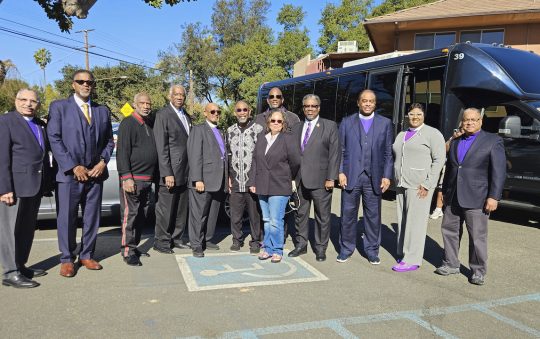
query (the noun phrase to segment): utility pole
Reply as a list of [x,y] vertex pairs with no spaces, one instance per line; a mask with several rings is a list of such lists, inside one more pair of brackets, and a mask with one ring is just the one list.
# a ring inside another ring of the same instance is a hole
[[188,105],[189,105],[191,110],[193,111],[194,101],[195,97],[194,88],[193,73],[191,69],[189,71],[189,84],[188,101]]
[[89,60],[89,48],[94,46],[88,44],[88,32],[94,31],[94,29],[85,29],[87,30],[76,31],[76,33],[84,33],[84,38],[85,42],[84,46],[85,52],[86,59],[85,57],[86,63],[86,70],[89,71],[90,71]]

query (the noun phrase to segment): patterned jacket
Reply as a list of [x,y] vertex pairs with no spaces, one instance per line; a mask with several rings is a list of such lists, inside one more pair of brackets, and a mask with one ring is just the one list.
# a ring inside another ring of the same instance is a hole
[[235,192],[248,192],[247,184],[249,180],[249,175],[252,165],[253,153],[258,136],[263,131],[263,127],[252,120],[248,123],[246,127],[242,129],[238,124],[234,124],[227,129],[229,153],[229,176],[232,186],[231,190]]

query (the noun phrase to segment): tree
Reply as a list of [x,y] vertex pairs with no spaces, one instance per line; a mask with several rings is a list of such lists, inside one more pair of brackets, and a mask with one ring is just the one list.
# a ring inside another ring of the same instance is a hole
[[17,92],[21,89],[30,87],[27,83],[21,80],[17,79],[5,79],[3,84],[0,87],[0,114],[10,111],[15,109],[15,99]]
[[328,2],[323,11],[321,18],[318,23],[322,25],[321,34],[318,43],[322,53],[337,52],[338,41],[347,40],[357,41],[359,49],[367,49],[369,45],[369,40],[362,23],[370,12],[372,0],[343,0],[339,6]]
[[436,1],[437,0],[385,0],[378,6],[374,8],[370,14],[370,17],[375,17],[394,12],[408,8],[418,6]]
[[34,58],[36,63],[39,65],[43,72],[43,80],[44,78],[43,84],[43,88],[47,87],[46,86],[46,82],[45,69],[47,65],[51,62],[51,53],[47,49],[43,48],[37,50],[34,54]]
[[16,69],[16,68],[15,64],[10,60],[8,59],[6,60],[0,60],[0,86],[3,84],[7,76],[8,72],[12,69]]
[[[69,32],[72,27],[73,22],[69,16],[76,16],[80,19],[85,19],[90,8],[98,0],[34,0],[43,8],[48,18],[56,21],[61,31],[65,32]],[[197,1],[195,0],[142,0],[147,4],[155,8],[161,8],[163,4],[173,6],[182,2]]]

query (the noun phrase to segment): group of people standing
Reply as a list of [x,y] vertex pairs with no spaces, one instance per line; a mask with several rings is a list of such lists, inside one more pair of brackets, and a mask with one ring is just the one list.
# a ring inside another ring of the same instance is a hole
[[[315,94],[307,94],[302,101],[304,121],[283,107],[284,98],[280,88],[272,88],[267,96],[268,109],[253,120],[249,104],[242,100],[235,103],[234,112],[237,122],[223,132],[218,126],[221,110],[216,103],[208,103],[204,109],[204,122],[195,126],[184,108],[186,92],[183,86],[173,84],[169,91],[169,103],[153,116],[151,97],[143,92],[134,96],[135,111],[121,122],[118,133],[117,156],[122,214],[121,256],[129,266],[142,266],[140,257],[150,255],[138,249],[142,227],[147,224],[153,183],[156,191],[154,251],[171,255],[175,248],[191,250],[194,257],[203,258],[206,250],[220,248],[213,240],[220,207],[229,193],[232,242],[230,251],[239,251],[244,244],[243,217],[246,212],[250,223],[250,253],[262,260],[282,262],[286,224],[294,224],[294,248],[287,256],[294,257],[306,254],[308,249],[310,208],[314,206],[315,220],[313,249],[317,261],[325,261],[330,236],[332,195],[335,182],[342,188],[339,263],[346,263],[357,248],[358,210],[361,202],[363,209],[363,251],[372,265],[380,264],[382,194],[395,182],[398,214],[397,249],[398,263],[391,268],[397,272],[415,271],[422,263],[431,199],[445,161],[447,165],[443,186],[445,210],[442,226],[446,260],[435,272],[444,276],[459,272],[458,252],[462,223],[466,223],[471,239],[470,253],[471,283],[484,284],[487,258],[487,220],[501,196],[505,175],[505,157],[501,138],[481,130],[481,112],[473,107],[464,111],[462,123],[464,134],[452,137],[446,144],[440,132],[424,124],[425,112],[421,104],[412,104],[408,116],[409,128],[394,139],[392,121],[376,113],[376,94],[368,89],[358,94],[359,112],[344,118],[338,129],[335,122],[320,117],[321,99]],[[60,272],[63,277],[74,277],[80,265],[94,271],[103,268],[95,257],[95,246],[100,219],[101,197],[114,144],[109,109],[90,100],[95,81],[91,72],[79,69],[73,76],[74,96],[51,103],[47,126],[34,116],[40,101],[35,91],[24,89],[17,94],[15,111],[0,117],[0,171],[7,174],[0,181],[0,260],[4,270],[3,285],[24,288],[39,286],[33,278],[47,273],[26,267],[41,195],[51,189],[53,164],[48,154],[50,149],[55,160]],[[80,250],[76,253],[76,224],[79,204],[84,212]],[[286,216],[286,207],[293,192],[298,196],[299,208]]]

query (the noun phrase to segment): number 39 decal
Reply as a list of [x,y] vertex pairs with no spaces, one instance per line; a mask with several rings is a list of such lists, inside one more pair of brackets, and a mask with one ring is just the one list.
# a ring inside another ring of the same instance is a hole
[[453,60],[460,60],[464,59],[465,56],[464,53],[455,53],[453,56]]

